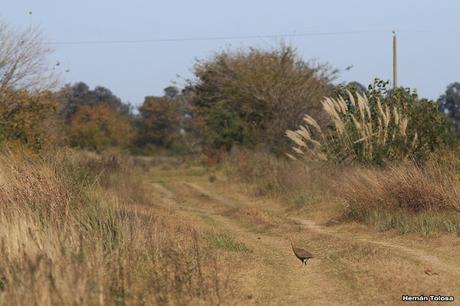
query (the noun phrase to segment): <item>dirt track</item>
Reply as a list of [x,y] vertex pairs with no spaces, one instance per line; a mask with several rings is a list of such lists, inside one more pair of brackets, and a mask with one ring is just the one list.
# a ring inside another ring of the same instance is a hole
[[[248,247],[252,252],[230,254],[228,262],[234,272],[239,294],[247,298],[246,304],[287,305],[401,305],[401,295],[440,294],[453,295],[460,300],[460,244],[458,240],[441,243],[429,240],[418,243],[408,239],[364,231],[360,228],[350,231],[348,226],[323,226],[301,216],[287,213],[283,204],[249,196],[230,188],[226,182],[209,183],[204,176],[156,175],[152,183],[157,203],[174,215],[199,227],[227,233]],[[293,256],[288,240],[289,235],[300,246],[312,252],[316,257],[305,267]],[[438,249],[430,250],[431,244]]]

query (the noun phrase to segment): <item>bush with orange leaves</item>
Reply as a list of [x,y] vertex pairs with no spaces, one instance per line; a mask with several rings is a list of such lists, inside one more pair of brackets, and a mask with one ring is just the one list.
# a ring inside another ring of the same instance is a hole
[[52,93],[48,91],[33,93],[28,92],[24,90],[5,90],[0,93],[0,140],[3,144],[7,142],[10,146],[23,146],[34,151],[38,151],[52,144],[58,143],[62,140],[61,123],[57,114],[57,102]]
[[79,108],[72,118],[68,131],[69,142],[71,146],[99,151],[113,147],[125,148],[129,146],[134,136],[134,130],[130,119],[116,111],[113,107],[105,103],[100,103],[95,105],[86,105]]

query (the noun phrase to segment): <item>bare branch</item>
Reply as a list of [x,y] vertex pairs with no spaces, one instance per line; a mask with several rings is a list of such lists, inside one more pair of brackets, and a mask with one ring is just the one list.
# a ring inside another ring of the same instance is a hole
[[0,23],[0,93],[8,89],[15,89],[19,88],[27,90],[38,90],[49,89],[56,84],[56,79],[51,69],[47,60],[48,56],[52,51],[46,44],[41,30],[36,27],[29,27],[21,32],[4,23]]

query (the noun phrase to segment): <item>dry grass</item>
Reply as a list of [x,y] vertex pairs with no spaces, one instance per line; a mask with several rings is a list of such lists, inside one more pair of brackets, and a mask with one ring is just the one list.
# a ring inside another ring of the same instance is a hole
[[277,227],[281,224],[281,218],[275,215],[259,209],[246,207],[237,207],[225,211],[222,215],[238,221],[243,227],[252,232],[257,233],[263,233],[268,231]]
[[[325,275],[337,280],[346,287],[348,292],[353,292],[353,300],[355,305],[404,305],[401,301],[401,295],[410,292],[417,294],[432,291],[447,295],[452,294],[452,286],[456,281],[434,268],[428,263],[408,256],[399,252],[369,243],[358,243],[349,240],[339,241],[330,237],[321,236],[313,239],[320,240],[320,245],[334,245],[333,250],[329,249],[321,263]],[[425,268],[430,268],[443,275],[441,277],[430,277],[424,273]]]
[[0,197],[2,201],[0,208],[0,305],[184,305],[197,304],[215,305],[232,300],[232,291],[229,281],[230,273],[226,273],[217,255],[207,243],[205,234],[160,214],[151,199],[148,188],[131,169],[130,162],[116,156],[94,156],[72,152],[60,152],[52,157],[38,158],[22,154],[5,154],[0,157]]
[[307,164],[299,161],[292,161],[278,158],[271,154],[263,152],[235,151],[226,157],[223,164],[226,175],[230,178],[235,178],[241,182],[245,183],[246,190],[257,196],[273,196],[275,197],[288,195],[293,197],[300,196],[306,190],[310,191],[315,190],[321,193],[325,192],[327,188],[324,178],[328,177],[332,169],[325,164],[319,163],[311,163]]
[[357,211],[370,208],[380,208],[393,211],[396,210],[402,210],[413,213],[460,210],[460,187],[452,172],[436,164],[428,164],[424,166],[419,166],[411,164],[390,167],[386,169],[357,169],[350,171],[344,180],[340,182],[339,191],[339,195],[347,201],[347,203]]
[[[328,164],[323,162],[312,162],[296,161],[278,158],[270,154],[261,152],[235,151],[225,159],[224,167],[226,174],[230,179],[240,183],[242,189],[251,194],[260,197],[271,197],[286,203],[286,209],[291,213],[300,213],[319,221],[324,222],[338,218],[342,212],[343,208],[342,202],[335,197],[331,187],[331,182],[342,170],[340,166]],[[257,230],[269,230],[274,224],[266,226],[262,220],[247,220],[258,225]],[[246,215],[242,220],[248,219]],[[274,222],[273,217],[270,223]]]
[[346,218],[367,223],[382,229],[396,228],[403,232],[413,231],[427,233],[436,231],[460,233],[460,184],[456,179],[453,171],[438,164],[430,163],[422,167],[412,164],[408,164],[390,167],[385,169],[365,169],[359,168],[351,169],[344,174],[343,178],[335,182],[336,195],[347,203]]
[[69,217],[69,210],[71,205],[74,200],[72,196],[73,187],[70,181],[54,167],[45,164],[38,161],[32,161],[33,156],[29,156],[25,157],[20,154],[8,153],[0,156],[0,202],[1,208],[4,213],[14,213],[26,211],[33,212],[46,218],[58,222],[63,218]]
[[257,196],[277,197],[287,203],[290,210],[299,212],[322,223],[336,223],[340,220],[361,222],[383,230],[397,229],[401,233],[415,232],[424,234],[439,233],[460,233],[460,187],[455,168],[448,165],[453,163],[444,163],[430,162],[423,166],[408,163],[381,168],[366,168],[355,166],[342,166],[319,162],[290,161],[277,158],[269,154],[240,151],[227,157],[225,167],[228,176],[243,183],[245,190]]

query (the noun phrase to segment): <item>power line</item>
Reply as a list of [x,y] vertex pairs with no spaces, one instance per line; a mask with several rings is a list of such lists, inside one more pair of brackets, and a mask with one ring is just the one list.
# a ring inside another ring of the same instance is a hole
[[97,45],[120,44],[139,44],[152,43],[175,42],[204,41],[231,40],[245,40],[252,39],[281,38],[296,37],[319,36],[334,36],[347,35],[360,34],[383,33],[390,33],[392,30],[361,30],[359,31],[346,31],[324,32],[317,32],[285,34],[252,35],[240,36],[225,36],[203,37],[175,38],[152,39],[114,40],[92,40],[70,41],[53,41],[46,43],[50,45]]

